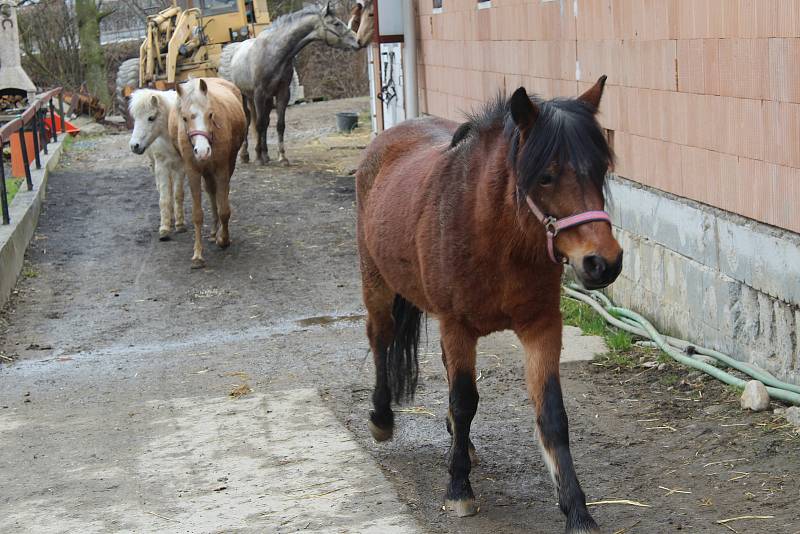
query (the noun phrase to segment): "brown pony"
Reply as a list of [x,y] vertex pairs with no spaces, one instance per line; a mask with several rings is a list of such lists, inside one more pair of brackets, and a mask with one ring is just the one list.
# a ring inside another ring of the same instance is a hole
[[192,194],[192,216],[195,230],[194,251],[192,259],[192,268],[200,268],[204,266],[201,235],[203,220],[201,200],[201,176],[211,204],[213,223],[210,239],[223,249],[230,244],[228,225],[231,212],[228,198],[230,178],[235,168],[236,156],[246,134],[246,126],[240,91],[233,83],[217,78],[200,78],[191,80],[177,86],[178,102],[171,112],[169,123],[170,135],[181,156]]
[[559,305],[563,264],[569,263],[586,287],[601,288],[615,280],[622,267],[622,250],[612,235],[609,217],[604,211],[604,177],[614,158],[595,116],[605,82],[605,76],[578,99],[532,100],[521,87],[509,99],[499,98],[462,126],[436,117],[407,121],[379,135],[368,148],[357,172],[357,231],[368,334],[377,372],[369,427],[376,441],[388,440],[393,434],[392,400],[399,402],[413,396],[418,374],[417,352],[422,311],[439,318],[442,358],[449,381],[448,431],[452,435],[446,504],[460,516],[474,515],[477,510],[468,475],[476,456],[468,433],[479,402],[476,384],[476,340],[495,331],[513,329],[525,347],[527,387],[536,411],[536,423],[543,455],[555,482],[568,533],[596,532],[598,527],[588,512],[569,449],[567,418],[562,400],[559,373],[562,327]]

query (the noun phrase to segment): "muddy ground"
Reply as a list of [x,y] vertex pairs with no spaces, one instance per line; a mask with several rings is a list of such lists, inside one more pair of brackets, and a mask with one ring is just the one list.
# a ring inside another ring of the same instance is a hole
[[[372,371],[365,338],[354,235],[354,190],[351,172],[369,135],[364,127],[353,136],[333,135],[334,111],[368,109],[362,99],[292,107],[288,117],[290,167],[239,165],[233,180],[232,246],[225,252],[206,244],[206,270],[190,270],[191,233],[176,234],[171,241],[159,243],[157,195],[145,159],[129,153],[125,133],[78,140],[50,181],[45,210],[14,298],[2,313],[0,348],[0,469],[5,480],[0,496],[3,531],[82,531],[90,516],[95,531],[195,531],[169,519],[180,506],[171,501],[200,491],[188,482],[205,460],[172,474],[178,489],[152,483],[156,475],[143,466],[160,431],[152,422],[162,407],[180,411],[205,399],[225,399],[232,390],[244,386],[245,400],[312,388],[389,479],[394,490],[421,532],[562,532],[563,522],[533,434],[533,413],[525,397],[520,350],[512,336],[497,335],[481,342],[479,358],[481,402],[472,433],[481,460],[471,477],[482,510],[475,518],[456,519],[441,510],[446,479],[446,384],[441,367],[435,323],[430,322],[421,364],[422,383],[414,406],[398,414],[394,441],[375,445],[366,429]],[[575,462],[589,501],[629,499],[649,506],[597,504],[591,510],[605,532],[800,532],[800,438],[778,415],[741,413],[736,392],[673,365],[661,370],[602,361],[563,364],[562,375]],[[239,525],[219,525],[210,531],[272,531],[325,530],[326,525],[296,520],[271,524],[263,515]],[[258,485],[240,505],[252,515],[259,511]],[[233,427],[213,439],[234,444],[245,431]],[[766,519],[744,519],[721,525],[715,521],[746,515],[773,516]],[[353,506],[378,513],[380,503],[367,499]],[[215,461],[224,463],[231,448],[221,448]],[[166,470],[174,452],[154,464]],[[134,513],[145,514],[151,524],[134,521]],[[189,438],[183,435],[173,446],[179,451]],[[213,497],[223,487],[202,490]]]

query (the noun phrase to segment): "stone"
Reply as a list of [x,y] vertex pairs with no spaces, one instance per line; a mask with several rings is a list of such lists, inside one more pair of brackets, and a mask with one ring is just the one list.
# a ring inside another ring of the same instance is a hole
[[740,404],[742,409],[749,409],[756,412],[766,410],[769,406],[770,398],[768,393],[764,384],[757,380],[750,380],[746,385],[743,393],[740,399]]
[[788,422],[792,424],[796,427],[800,428],[800,407],[793,406],[786,409],[784,415]]
[[658,365],[657,368],[658,371],[663,371],[667,368],[667,364],[666,363],[662,363]]

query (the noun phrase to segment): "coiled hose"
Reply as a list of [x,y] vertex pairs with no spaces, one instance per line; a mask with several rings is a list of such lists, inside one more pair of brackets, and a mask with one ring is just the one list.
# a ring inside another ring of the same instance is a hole
[[640,337],[651,340],[656,346],[669,356],[682,364],[701,371],[727,384],[743,389],[747,382],[693,356],[694,353],[713,358],[721,364],[739,371],[764,384],[771,398],[777,399],[800,406],[800,386],[781,381],[768,373],[749,364],[738,361],[727,355],[714,350],[701,347],[683,340],[660,334],[649,321],[637,313],[624,308],[615,306],[607,296],[598,291],[587,290],[574,283],[569,283],[564,286],[564,291],[567,296],[589,305],[610,324],[620,329]]

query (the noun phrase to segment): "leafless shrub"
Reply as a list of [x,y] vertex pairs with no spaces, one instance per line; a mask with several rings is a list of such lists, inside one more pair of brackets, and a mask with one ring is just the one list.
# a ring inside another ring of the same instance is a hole
[[366,51],[362,50],[357,52],[331,48],[322,43],[314,43],[305,48],[297,57],[296,64],[299,79],[304,88],[305,98],[324,98],[328,99],[345,98],[368,94],[368,81]]
[[35,84],[40,87],[60,85],[72,89],[79,87],[83,80],[84,70],[79,57],[79,44],[77,24],[72,9],[62,0],[43,0],[39,3],[19,9],[18,18],[20,33],[20,45],[22,52],[22,66]]

